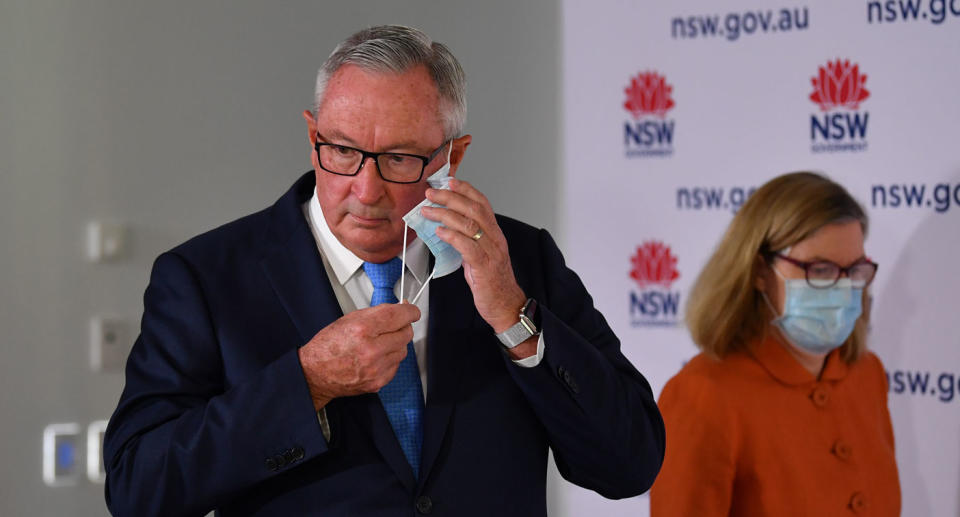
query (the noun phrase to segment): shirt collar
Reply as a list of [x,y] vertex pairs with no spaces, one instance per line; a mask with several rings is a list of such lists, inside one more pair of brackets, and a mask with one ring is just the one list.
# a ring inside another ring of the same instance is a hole
[[[786,348],[787,346],[769,332],[751,351],[752,356],[764,367],[772,377],[785,384],[792,385],[810,384],[818,381],[813,374],[806,370],[790,353]],[[826,359],[825,366],[820,377],[820,381],[828,381],[839,380],[846,376],[847,370],[847,365],[840,356],[840,348],[830,351]]]
[[[347,248],[334,236],[327,223],[320,207],[316,188],[304,209],[305,214],[314,237],[321,251],[330,263],[338,282],[343,285],[362,268],[363,261]],[[422,240],[418,237],[408,243],[406,257],[406,269],[411,272],[418,282],[422,284],[426,278],[429,259],[429,252]]]

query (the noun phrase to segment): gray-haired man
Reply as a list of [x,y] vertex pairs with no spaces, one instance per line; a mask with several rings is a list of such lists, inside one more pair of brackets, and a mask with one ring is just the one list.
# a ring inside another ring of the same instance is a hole
[[570,481],[614,498],[638,495],[652,484],[664,452],[663,426],[647,382],[620,353],[618,341],[547,233],[494,213],[486,197],[467,182],[453,179],[472,139],[462,133],[466,113],[464,73],[448,49],[415,29],[386,25],[361,31],[340,44],[319,72],[314,110],[304,112],[314,165],[274,206],[193,239],[158,258],[146,294],[142,330],[127,365],[127,384],[105,439],[108,505],[115,515],[199,515],[216,508],[223,515],[544,515],[547,450],[552,449],[562,474]]

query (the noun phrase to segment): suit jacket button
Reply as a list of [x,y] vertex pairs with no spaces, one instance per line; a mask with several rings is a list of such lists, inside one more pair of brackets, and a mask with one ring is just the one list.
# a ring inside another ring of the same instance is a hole
[[282,455],[278,454],[273,458],[278,468],[281,468],[287,465],[287,461],[285,457]]
[[265,461],[265,465],[268,470],[272,471],[276,471],[278,468],[276,461],[272,458],[267,458]]
[[579,393],[579,388],[577,384],[568,370],[561,366],[557,370],[558,375],[573,393],[575,394]]
[[294,460],[297,461],[302,460],[305,456],[305,452],[303,448],[299,446],[297,446],[292,449],[293,453]]
[[294,451],[293,449],[289,449],[283,453],[283,456],[287,464],[292,464],[295,460],[296,462]]
[[421,514],[427,515],[431,513],[433,504],[432,499],[428,496],[420,496],[416,502],[416,510]]

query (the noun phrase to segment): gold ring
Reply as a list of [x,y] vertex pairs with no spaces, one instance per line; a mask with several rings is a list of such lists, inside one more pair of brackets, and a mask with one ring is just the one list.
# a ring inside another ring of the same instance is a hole
[[479,229],[472,237],[472,239],[476,241],[480,239],[483,235],[484,233],[482,229]]

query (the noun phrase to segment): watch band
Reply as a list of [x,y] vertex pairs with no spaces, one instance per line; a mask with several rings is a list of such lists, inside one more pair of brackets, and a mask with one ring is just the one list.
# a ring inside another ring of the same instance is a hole
[[537,308],[537,303],[534,299],[530,298],[526,302],[521,310],[519,317],[520,321],[503,332],[497,334],[497,337],[506,348],[511,349],[517,346],[533,336],[539,335],[540,331],[537,327],[534,321]]

